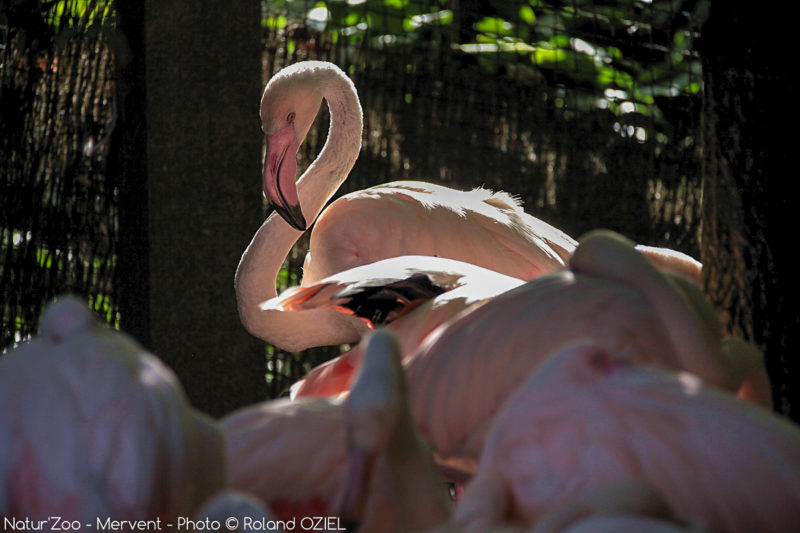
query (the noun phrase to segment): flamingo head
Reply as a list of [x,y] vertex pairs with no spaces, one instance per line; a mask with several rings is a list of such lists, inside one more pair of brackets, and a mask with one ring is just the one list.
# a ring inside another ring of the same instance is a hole
[[322,81],[315,69],[303,68],[304,64],[300,63],[286,68],[274,76],[266,86],[261,102],[260,116],[267,141],[263,172],[263,191],[266,198],[284,220],[297,230],[305,231],[307,224],[299,204],[296,182],[297,168],[296,157],[300,144],[307,134],[319,110],[323,98]]

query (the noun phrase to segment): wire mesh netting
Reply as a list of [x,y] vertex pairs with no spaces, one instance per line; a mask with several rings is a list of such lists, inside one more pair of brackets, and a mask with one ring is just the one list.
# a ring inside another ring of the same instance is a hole
[[102,10],[71,12],[65,4],[20,2],[4,10],[0,38],[0,104],[1,114],[0,163],[0,286],[2,290],[2,322],[0,347],[24,340],[35,331],[42,306],[59,294],[70,293],[85,295],[94,311],[113,324],[119,321],[114,301],[115,252],[119,235],[117,183],[106,171],[109,138],[114,125],[114,99],[113,60],[105,29],[97,22]]
[[[701,75],[695,44],[707,1],[595,1],[383,0],[313,1],[262,1],[263,61],[264,81],[284,66],[306,58],[334,61],[354,79],[364,110],[365,128],[360,159],[339,194],[398,179],[421,179],[461,189],[483,186],[520,196],[526,210],[576,236],[592,228],[608,227],[646,244],[668,246],[697,256],[700,195],[698,152]],[[114,11],[109,2],[24,2],[3,9],[0,58],[0,102],[3,134],[0,143],[0,284],[2,288],[2,347],[6,347],[32,334],[43,304],[64,291],[84,295],[99,314],[114,325],[121,321],[116,303],[117,247],[126,228],[119,225],[119,182],[107,171],[108,141],[115,123]],[[267,395],[278,396],[311,366],[348,348],[339,346],[309,350],[299,357],[267,346]],[[324,109],[299,152],[299,168],[309,165],[326,140],[328,120]],[[300,282],[307,235],[294,247],[277,281],[280,290]]]

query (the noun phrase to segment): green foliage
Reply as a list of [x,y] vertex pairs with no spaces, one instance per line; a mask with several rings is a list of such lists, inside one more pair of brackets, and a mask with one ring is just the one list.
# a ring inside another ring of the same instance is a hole
[[[292,21],[303,23],[327,36],[334,43],[344,39],[357,44],[368,38],[376,45],[396,47],[427,42],[432,46],[448,45],[453,51],[471,57],[491,72],[504,67],[506,72],[538,72],[558,85],[580,88],[593,94],[594,98],[578,98],[572,103],[582,111],[600,108],[621,116],[636,114],[649,117],[657,123],[664,120],[657,99],[695,94],[701,90],[700,61],[692,47],[697,31],[707,14],[708,0],[686,1],[619,0],[615,1],[574,0],[566,4],[557,0],[489,1],[468,28],[454,26],[461,20],[453,14],[457,2],[401,0],[333,0],[313,2],[297,0],[265,1],[269,14],[262,23],[269,28],[282,28]],[[440,30],[445,37],[438,41],[429,39],[431,30]]]
[[447,26],[453,23],[453,12],[445,7],[451,2],[443,1],[425,2],[409,0],[333,0],[313,2],[298,0],[279,0],[271,1],[263,0],[269,14],[261,20],[264,27],[283,28],[289,21],[304,22],[316,30],[328,32],[333,41],[344,38],[356,43],[368,33],[383,43],[396,44],[409,41],[419,37],[420,30],[430,26]]
[[49,8],[47,19],[48,23],[54,27],[76,27],[85,28],[96,23],[104,23],[109,21],[113,17],[112,0],[58,0],[51,2],[45,2]]

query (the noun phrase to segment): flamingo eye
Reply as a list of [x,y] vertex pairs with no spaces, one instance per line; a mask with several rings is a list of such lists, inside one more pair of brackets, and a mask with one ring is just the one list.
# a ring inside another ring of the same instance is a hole
[[295,112],[291,112],[287,115],[286,119],[287,123],[293,123],[295,118]]

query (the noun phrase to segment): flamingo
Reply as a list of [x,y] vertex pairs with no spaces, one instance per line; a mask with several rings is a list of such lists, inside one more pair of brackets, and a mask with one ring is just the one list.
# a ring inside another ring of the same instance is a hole
[[666,271],[680,275],[693,282],[698,286],[702,286],[702,263],[689,255],[669,248],[638,244],[634,247],[644,255],[656,266]]
[[267,510],[278,519],[288,519],[294,516],[320,516],[326,514],[337,491],[344,481],[345,471],[341,466],[347,461],[343,411],[340,400],[314,398],[296,402],[280,399],[250,406],[237,410],[221,419],[220,423],[226,438],[227,484],[230,488],[254,495],[267,506]]
[[471,516],[462,514],[458,519],[451,520],[443,527],[437,529],[434,533],[467,533],[471,531],[485,533],[490,530],[497,533],[602,533],[637,533],[645,531],[649,533],[706,533],[705,529],[694,523],[689,523],[675,516],[674,512],[664,500],[659,493],[643,483],[630,481],[609,484],[587,490],[547,510],[539,521],[532,528],[508,523],[494,524],[487,529],[486,523],[474,524]]
[[[741,349],[737,343],[722,343],[715,312],[698,287],[681,276],[659,271],[627,240],[611,232],[599,231],[585,236],[569,261],[571,269],[552,273],[498,295],[478,307],[466,309],[425,337],[419,349],[405,356],[410,402],[422,431],[431,442],[440,463],[468,475],[475,471],[475,463],[494,415],[513,389],[554,350],[577,337],[592,338],[637,360],[673,369],[693,372],[712,385],[732,391],[756,390],[768,394],[768,382],[759,353]],[[312,370],[294,389],[294,397],[337,394],[347,390],[348,374],[358,368],[358,360],[347,354]],[[763,378],[765,384],[755,388],[742,386]],[[748,399],[768,403],[768,399],[757,396]]]
[[[313,309],[325,308],[360,317],[370,329],[383,326],[398,339],[403,359],[414,352],[429,334],[464,310],[478,306],[496,296],[523,284],[521,280],[463,262],[444,258],[421,256],[400,256],[349,269],[309,285],[291,288],[262,305],[262,309],[279,309],[283,312],[302,315]],[[359,344],[344,355],[317,368],[315,372],[324,387],[315,390],[315,395],[334,395],[347,388],[364,355],[364,344]]]
[[534,526],[561,504],[610,483],[640,482],[654,489],[678,516],[687,517],[712,531],[795,531],[800,523],[800,431],[792,423],[755,404],[739,401],[731,394],[706,385],[694,375],[683,372],[676,373],[633,363],[631,359],[593,340],[581,340],[558,349],[515,390],[494,420],[480,458],[480,467],[455,510],[453,521],[479,531],[501,522]]
[[[675,524],[653,518],[621,514],[600,514],[585,519],[561,529],[553,530],[553,533],[690,533],[708,533],[703,529],[686,529],[679,524]],[[490,528],[482,527],[478,529],[474,529],[469,526],[460,526],[456,524],[449,524],[444,527],[436,529],[434,533],[538,533],[538,528],[529,528],[507,524],[495,526]]]
[[564,529],[560,529],[558,533],[639,533],[643,532],[652,533],[708,533],[706,529],[698,526],[681,524],[648,517],[620,514],[601,514],[586,518]]
[[45,520],[55,517],[93,523],[98,518],[171,520],[191,515],[204,500],[223,487],[224,456],[222,434],[212,421],[191,407],[173,373],[128,336],[100,325],[85,305],[76,298],[65,297],[48,306],[40,323],[41,335],[9,352],[0,361],[0,481],[0,516]]
[[376,332],[367,339],[364,365],[348,399],[307,399],[303,401],[276,400],[238,410],[221,421],[228,441],[228,485],[234,488],[253,494],[267,504],[279,519],[298,515],[339,516],[347,521],[360,523],[359,531],[426,531],[447,520],[450,513],[449,493],[435,466],[429,450],[417,431],[405,397],[405,385],[396,342],[388,332]]
[[[402,255],[438,256],[462,261],[525,280],[562,267],[574,246],[574,240],[559,230],[524,212],[516,199],[505,193],[485,190],[459,191],[428,183],[408,181],[392,182],[343,196],[319,214],[349,174],[361,150],[362,112],[356,90],[351,80],[335,65],[325,62],[309,61],[285,67],[268,82],[261,101],[261,121],[268,141],[263,172],[263,192],[276,211],[260,226],[241,258],[234,281],[240,317],[245,328],[254,335],[284,349],[296,351],[315,346],[357,342],[368,330],[360,319],[328,309],[314,309],[305,316],[314,326],[310,328],[296,316],[276,309],[260,309],[260,304],[276,296],[275,280],[285,257],[307,226],[306,220],[316,221],[304,267],[302,285],[308,285],[347,269]],[[331,119],[329,135],[320,154],[295,184],[297,167],[295,156],[300,142],[307,134],[324,98],[328,104]]]
[[578,496],[571,498],[547,511],[537,523],[531,533],[591,532],[598,533],[603,531],[616,532],[683,533],[701,533],[702,529],[677,517],[662,496],[650,486],[638,481],[612,483],[583,491]]
[[[357,342],[367,331],[361,321],[328,309],[316,309],[303,316],[283,313],[280,309],[261,309],[259,304],[275,297],[275,281],[283,260],[306,228],[308,219],[316,222],[304,264],[302,286],[309,285],[340,272],[391,257],[417,255],[455,259],[527,281],[564,266],[577,242],[560,230],[525,212],[513,196],[480,188],[464,192],[429,183],[413,181],[392,182],[342,196],[319,214],[347,177],[355,163],[361,147],[362,113],[356,89],[350,79],[333,63],[309,61],[285,67],[267,83],[261,102],[261,121],[268,141],[263,174],[263,192],[276,211],[259,228],[240,260],[235,279],[237,302],[242,323],[252,334],[286,350],[297,351],[314,346]],[[328,102],[331,118],[329,136],[318,157],[295,184],[296,156],[300,141],[306,137],[323,99]],[[699,282],[700,264],[688,256],[663,248],[642,247],[642,251],[664,267],[677,268]]]

